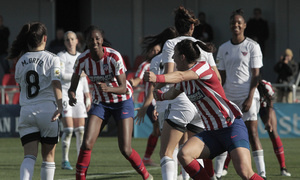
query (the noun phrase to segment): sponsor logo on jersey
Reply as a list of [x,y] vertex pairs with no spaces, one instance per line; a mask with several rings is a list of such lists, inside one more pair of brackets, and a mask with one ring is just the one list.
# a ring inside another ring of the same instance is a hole
[[111,72],[110,74],[102,75],[93,76],[89,76],[89,78],[92,82],[96,83],[94,82],[100,82],[111,81],[114,77],[113,73]]
[[199,101],[199,100],[204,98],[205,97],[204,93],[200,90],[198,90],[198,91],[192,94],[187,95],[187,96],[190,100],[191,102],[195,102]]

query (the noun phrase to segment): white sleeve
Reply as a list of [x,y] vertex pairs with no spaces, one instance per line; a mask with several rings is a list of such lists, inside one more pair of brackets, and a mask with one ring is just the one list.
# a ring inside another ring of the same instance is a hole
[[172,57],[174,53],[174,48],[175,46],[173,42],[169,40],[167,41],[166,42],[163,47],[162,54],[162,62],[163,64],[170,63],[168,62],[174,63],[174,61]]
[[61,70],[60,61],[59,57],[55,56],[53,59],[53,66],[51,68],[51,77],[52,81],[55,80],[59,80],[60,82],[61,78]]
[[252,51],[250,53],[252,54],[250,55],[251,61],[251,68],[261,68],[263,66],[262,55],[261,49],[259,45],[260,44],[255,44],[253,47]]
[[218,51],[216,59],[217,61],[217,68],[220,70],[225,70],[225,66],[223,57],[222,56],[222,48],[220,47]]

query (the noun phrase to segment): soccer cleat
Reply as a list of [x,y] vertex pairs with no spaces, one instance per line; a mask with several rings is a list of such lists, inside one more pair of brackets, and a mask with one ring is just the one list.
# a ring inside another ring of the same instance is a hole
[[154,180],[153,176],[149,173],[149,175],[147,179],[145,180]]
[[291,176],[291,173],[288,172],[286,168],[281,168],[281,175],[284,176]]
[[210,180],[218,180],[217,176],[214,174],[211,178],[210,176]]
[[222,172],[222,176],[226,176],[228,173],[228,171],[225,167]]
[[145,166],[153,166],[158,167],[159,165],[155,163],[150,159],[146,160],[144,159],[142,160]]
[[70,165],[69,161],[66,161],[62,162],[62,167],[60,168],[68,170],[73,170],[72,166]]

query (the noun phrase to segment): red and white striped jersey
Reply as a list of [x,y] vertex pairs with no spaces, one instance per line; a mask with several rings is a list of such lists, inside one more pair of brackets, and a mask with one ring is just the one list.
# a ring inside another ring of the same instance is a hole
[[133,90],[129,82],[126,81],[127,90],[126,94],[121,95],[113,93],[107,92],[109,93],[99,91],[99,86],[97,83],[101,82],[102,83],[106,83],[108,87],[118,87],[119,85],[117,81],[116,76],[118,76],[125,73],[127,70],[124,64],[121,54],[117,51],[111,48],[107,47],[103,47],[104,51],[104,55],[102,59],[98,61],[94,61],[91,57],[90,50],[87,50],[80,55],[77,59],[74,66],[74,72],[79,76],[83,70],[87,75],[93,84],[93,103],[99,104],[99,102],[112,103],[116,103],[124,101],[128,99],[132,96]]
[[[136,72],[135,77],[137,77],[142,80],[143,80],[144,74],[145,72],[150,70],[150,63],[148,61],[144,61],[144,62],[140,64]],[[150,83],[148,82],[143,81],[145,87],[144,88],[145,92],[144,99],[146,98],[149,92],[149,87]],[[155,105],[155,99],[152,100],[152,105]]]
[[185,92],[190,101],[194,103],[198,110],[204,123],[206,130],[215,130],[224,128],[230,126],[234,121],[236,117],[241,117],[242,113],[237,105],[227,99],[221,84],[217,77],[216,73],[210,68],[209,64],[205,61],[200,61],[195,64],[190,70],[194,71],[199,77],[199,79],[195,80],[181,82],[176,84],[175,87],[178,90]]
[[266,107],[268,106],[270,102],[269,101],[273,99],[275,92],[272,87],[271,83],[267,81],[263,80],[262,79],[260,84],[259,82],[258,89],[260,96],[260,104],[261,102],[260,106],[262,107]]

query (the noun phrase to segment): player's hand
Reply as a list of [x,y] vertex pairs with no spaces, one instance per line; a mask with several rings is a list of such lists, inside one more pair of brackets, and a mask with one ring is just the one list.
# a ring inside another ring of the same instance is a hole
[[76,95],[73,91],[68,91],[69,103],[70,106],[75,106],[77,102]]
[[156,81],[156,76],[153,72],[149,71],[145,71],[144,76],[144,81],[149,82],[155,83]]
[[62,112],[62,109],[58,108],[54,113],[51,120],[53,122],[59,120],[59,118]]
[[269,121],[265,123],[265,130],[269,132],[272,132],[273,130],[272,126],[270,122],[271,121]]
[[246,99],[242,105],[242,112],[248,112],[252,104],[252,99],[248,98],[246,98]]
[[106,92],[108,92],[109,87],[105,84],[107,83],[99,83],[101,82],[97,83],[98,85],[98,87],[99,91]]
[[166,100],[164,98],[164,94],[160,89],[156,89],[153,91],[153,95],[155,99],[155,100],[160,101]]
[[136,119],[136,123],[135,124],[141,125],[139,124],[144,123],[144,118],[146,114],[147,110],[148,109],[142,106],[143,107],[139,108],[137,114],[134,118],[135,121]]
[[159,114],[156,110],[155,108],[152,113],[152,117],[154,121],[157,121],[158,120],[158,116]]

